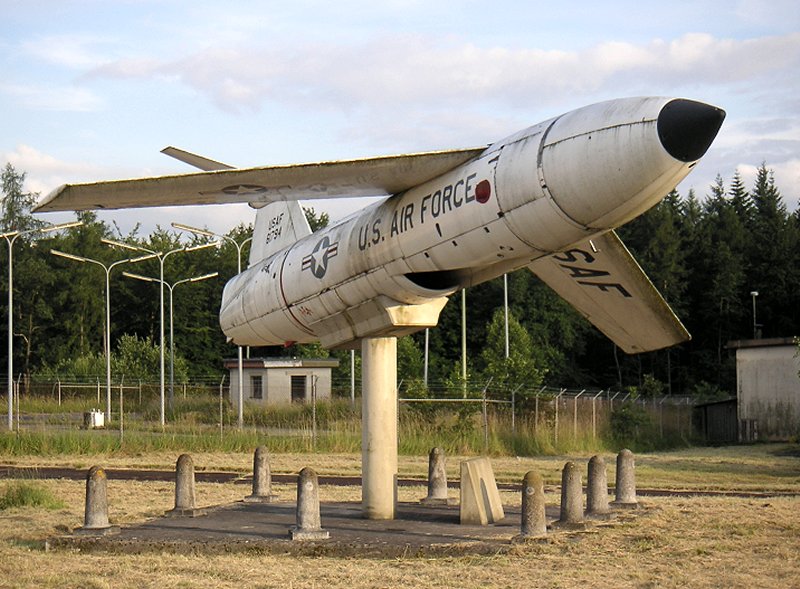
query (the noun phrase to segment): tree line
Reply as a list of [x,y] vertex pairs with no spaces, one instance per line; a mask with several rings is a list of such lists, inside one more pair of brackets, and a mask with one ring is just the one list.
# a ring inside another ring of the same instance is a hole
[[[627,356],[526,269],[508,275],[510,354],[505,358],[503,278],[468,289],[466,294],[468,380],[484,382],[491,378],[494,387],[553,385],[567,387],[634,388],[641,394],[727,395],[735,392],[735,362],[727,347],[729,340],[797,335],[800,325],[800,209],[790,213],[767,165],[759,166],[754,184],[748,189],[737,171],[728,183],[720,175],[705,198],[673,191],[658,205],[617,232],[691,333],[692,341],[663,351]],[[44,223],[30,212],[39,196],[23,191],[25,174],[8,163],[2,171],[2,212],[0,233],[31,231],[18,236],[13,248],[14,292],[14,368],[26,378],[104,378],[105,273],[98,265],[52,256],[51,249],[95,260],[107,265],[152,251],[164,253],[210,242],[211,238],[158,227],[146,237],[137,228],[125,234],[90,212],[75,213],[82,225],[51,234],[35,233]],[[221,378],[223,359],[236,356],[217,324],[223,285],[236,273],[238,252],[232,241],[243,243],[252,233],[252,225],[240,224],[217,247],[171,254],[164,262],[164,280],[169,284],[218,271],[218,277],[174,287],[176,379]],[[153,258],[139,262],[119,264],[110,274],[111,310],[111,340],[116,372],[124,370],[129,378],[157,378],[160,313],[158,284],[124,277],[122,271],[158,279],[159,259]],[[428,383],[457,387],[461,379],[461,295],[457,293],[443,310],[438,327],[429,330]],[[424,331],[399,339],[399,379],[419,387],[423,372]],[[330,354],[318,345],[250,350],[253,356],[310,356]],[[342,361],[335,377],[349,383],[349,352],[333,351]],[[328,224],[327,215],[305,210],[313,230]],[[107,245],[103,239],[129,244],[139,251]],[[0,289],[7,294],[8,274],[1,273]],[[9,312],[5,296],[0,307],[3,317]],[[241,252],[246,266],[248,245]],[[754,321],[752,292],[756,292]]]

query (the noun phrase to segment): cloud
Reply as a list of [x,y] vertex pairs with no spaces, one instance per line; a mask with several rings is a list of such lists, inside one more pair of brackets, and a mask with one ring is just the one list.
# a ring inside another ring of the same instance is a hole
[[74,86],[52,86],[13,84],[0,85],[0,92],[11,97],[22,107],[33,110],[39,110],[69,112],[91,112],[99,110],[104,106],[104,100],[87,88]]
[[657,39],[645,44],[606,42],[575,51],[560,51],[531,48],[515,49],[479,46],[456,39],[435,40],[419,35],[397,35],[349,45],[316,43],[293,46],[282,43],[274,46],[209,47],[180,59],[162,62],[126,60],[109,63],[93,70],[95,76],[138,77],[168,74],[207,96],[223,110],[244,112],[257,110],[267,102],[323,110],[385,109],[420,106],[442,109],[473,104],[481,101],[523,108],[533,100],[547,104],[562,101],[566,95],[610,92],[621,83],[668,88],[702,84],[723,85],[749,83],[800,66],[800,33],[743,40],[719,39],[703,33],[690,33],[670,41]]
[[20,144],[12,152],[0,153],[0,161],[10,163],[17,170],[26,174],[25,188],[29,191],[44,194],[55,187],[68,182],[73,182],[90,177],[96,178],[103,172],[99,167],[84,163],[68,162],[47,154],[29,145]]
[[[800,158],[794,158],[775,165],[766,162],[768,169],[774,171],[774,176],[775,184],[781,193],[784,202],[790,212],[794,211],[800,204]],[[747,188],[750,189],[754,185],[761,162],[755,164],[748,162],[736,166]]]
[[51,36],[42,36],[22,44],[23,51],[47,63],[66,67],[72,69],[82,70],[100,65],[109,60],[98,50],[98,46],[108,44],[111,39],[102,37],[77,35],[55,35]]

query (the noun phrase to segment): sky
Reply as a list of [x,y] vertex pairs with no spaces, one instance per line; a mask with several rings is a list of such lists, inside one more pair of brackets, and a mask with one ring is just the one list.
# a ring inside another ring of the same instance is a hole
[[[729,114],[718,137],[704,159],[678,188],[684,194],[691,188],[702,198],[718,174],[729,182],[737,168],[749,187],[761,162],[771,168],[789,210],[797,208],[800,186],[800,17],[795,0],[647,1],[413,0],[263,1],[155,0],[0,0],[0,166],[10,163],[26,176],[26,189],[45,195],[62,183],[192,172],[191,168],[159,153],[170,144],[239,167],[309,162],[484,145],[536,123],[587,104],[625,96],[659,95],[691,98],[723,107]],[[141,234],[174,221],[222,232],[255,218],[247,204],[102,212],[100,217],[116,225],[124,236],[140,223]],[[335,220],[364,205],[362,200],[314,202]],[[52,223],[70,219],[71,214],[41,215]]]

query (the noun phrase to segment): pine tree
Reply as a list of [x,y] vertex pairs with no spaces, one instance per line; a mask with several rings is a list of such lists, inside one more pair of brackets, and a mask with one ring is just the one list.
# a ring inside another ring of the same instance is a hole
[[758,169],[756,178],[751,194],[754,205],[754,212],[748,281],[748,289],[760,292],[757,303],[759,322],[763,324],[762,332],[765,337],[776,337],[788,335],[798,326],[798,317],[796,292],[794,282],[798,273],[794,263],[796,255],[796,236],[780,192],[775,184],[773,172],[763,163]]

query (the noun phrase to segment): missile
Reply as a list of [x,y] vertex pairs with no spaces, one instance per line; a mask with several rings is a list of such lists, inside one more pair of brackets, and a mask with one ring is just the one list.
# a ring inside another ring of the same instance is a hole
[[[234,169],[200,157],[204,172],[175,176],[63,186],[49,195],[37,210],[134,207],[245,201],[258,208],[249,267],[225,285],[219,323],[229,340],[239,345],[261,346],[319,341],[326,347],[351,347],[368,337],[400,336],[435,324],[450,294],[521,268],[529,268],[628,353],[664,348],[688,340],[688,333],[613,231],[655,205],[687,175],[709,148],[726,116],[723,109],[683,98],[648,97],[619,99],[583,107],[522,130],[487,147],[300,165]],[[370,195],[387,197],[314,234],[310,230],[297,200]]]

